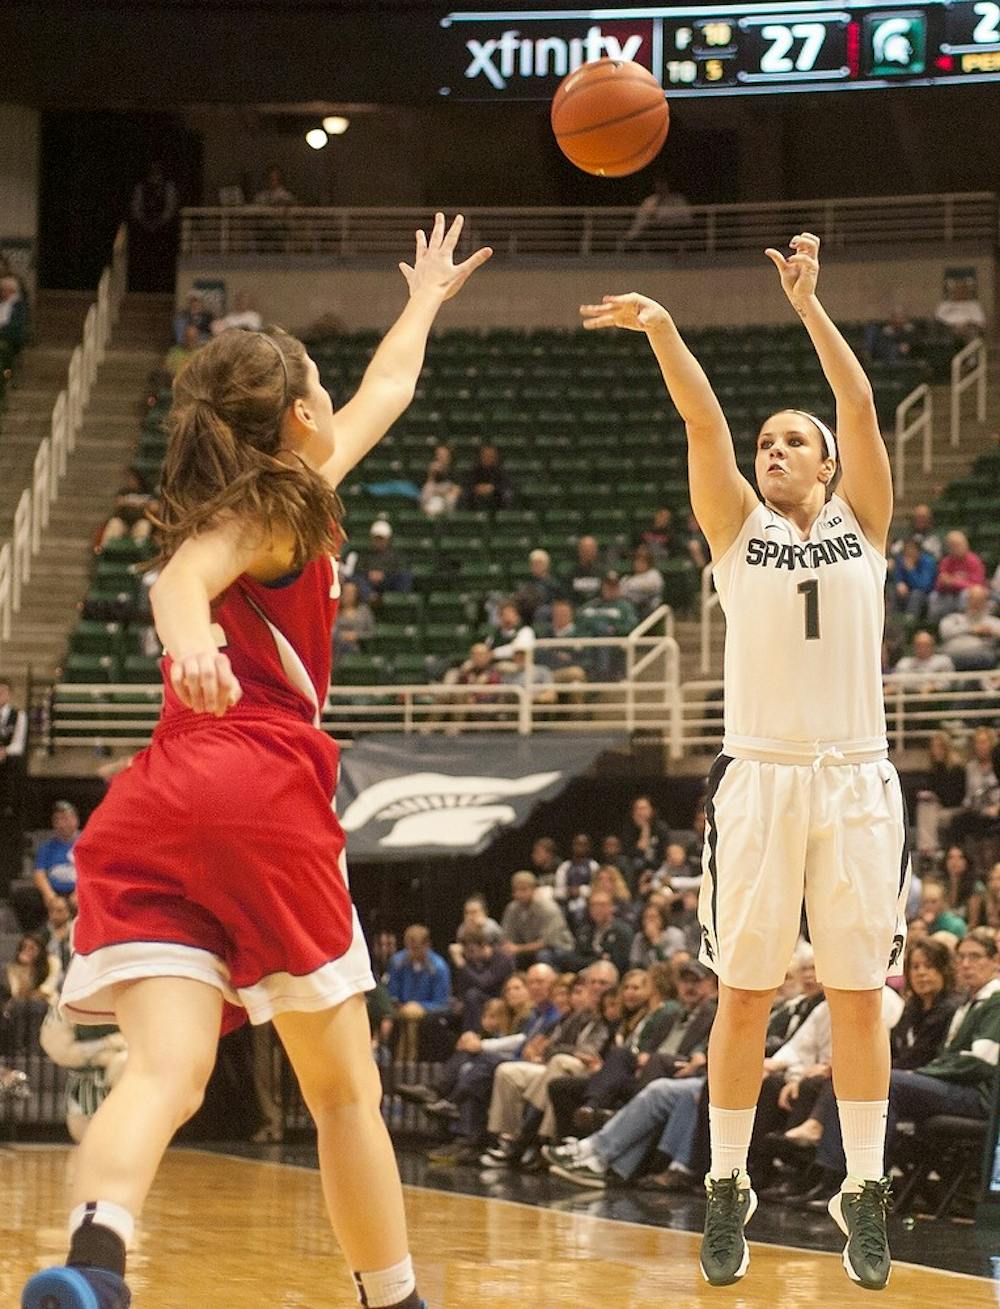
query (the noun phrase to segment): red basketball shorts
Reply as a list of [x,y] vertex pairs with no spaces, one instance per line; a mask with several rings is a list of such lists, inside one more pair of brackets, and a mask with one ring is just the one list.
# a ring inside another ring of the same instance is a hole
[[259,1024],[284,1011],[319,1011],[374,986],[368,952],[348,890],[344,835],[332,805],[338,771],[338,747],[325,734],[289,715],[236,708],[220,720],[203,716],[158,730],[151,745],[114,782],[75,847],[79,910],[74,936],[74,955],[62,993],[62,1008],[77,1023],[104,1023],[112,1016],[115,985],[153,976],[187,977],[218,987],[226,999],[224,1030],[238,1026],[245,1016]]

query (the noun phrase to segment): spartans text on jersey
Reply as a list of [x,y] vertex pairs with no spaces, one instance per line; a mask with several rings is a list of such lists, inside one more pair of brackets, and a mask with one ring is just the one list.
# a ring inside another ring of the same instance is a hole
[[862,557],[862,546],[855,532],[848,532],[824,541],[812,541],[801,544],[791,544],[751,537],[747,543],[745,562],[752,566],[783,568],[791,570],[798,568],[815,569],[821,566]]

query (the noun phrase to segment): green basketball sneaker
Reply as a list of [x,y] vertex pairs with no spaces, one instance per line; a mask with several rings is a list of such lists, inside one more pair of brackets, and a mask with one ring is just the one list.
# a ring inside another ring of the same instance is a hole
[[886,1231],[886,1217],[891,1195],[890,1181],[886,1177],[880,1181],[864,1180],[861,1192],[838,1191],[830,1201],[828,1207],[831,1216],[848,1239],[843,1253],[843,1265],[850,1279],[865,1289],[882,1290],[887,1286],[891,1269],[891,1260]]
[[740,1185],[740,1173],[734,1170],[730,1178],[721,1179],[705,1178],[707,1205],[705,1228],[700,1257],[701,1270],[707,1282],[714,1286],[727,1286],[739,1280],[746,1274],[750,1260],[749,1248],[745,1238],[744,1229],[757,1208],[757,1196],[749,1185]]

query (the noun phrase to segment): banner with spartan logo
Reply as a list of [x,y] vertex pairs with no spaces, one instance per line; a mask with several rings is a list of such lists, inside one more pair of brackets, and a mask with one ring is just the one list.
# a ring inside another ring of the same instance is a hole
[[447,738],[370,735],[344,753],[336,806],[346,835],[349,862],[378,862],[447,855],[476,855],[486,849],[505,829],[521,827],[538,805],[557,796],[600,755],[621,745],[625,738],[593,735],[556,738],[475,736]]

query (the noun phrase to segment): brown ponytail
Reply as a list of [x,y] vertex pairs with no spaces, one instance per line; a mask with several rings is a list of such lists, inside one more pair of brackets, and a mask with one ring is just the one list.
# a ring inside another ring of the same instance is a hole
[[157,565],[167,562],[185,538],[214,527],[222,517],[236,517],[259,529],[262,539],[275,530],[290,532],[294,542],[293,567],[298,568],[323,553],[336,554],[342,542],[343,504],[323,477],[300,460],[287,461],[288,450],[281,445],[281,427],[285,413],[294,400],[308,394],[308,374],[305,349],[299,341],[277,328],[264,332],[227,330],[200,349],[175,377],[172,404],[167,423],[169,439],[162,477],[161,518],[153,519],[163,536],[163,551]]

